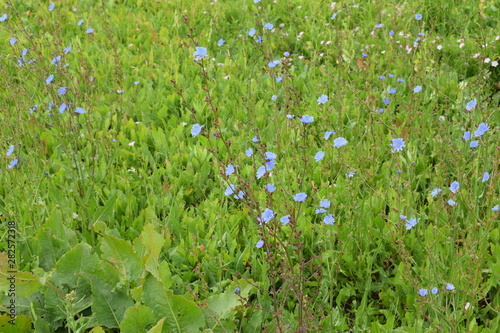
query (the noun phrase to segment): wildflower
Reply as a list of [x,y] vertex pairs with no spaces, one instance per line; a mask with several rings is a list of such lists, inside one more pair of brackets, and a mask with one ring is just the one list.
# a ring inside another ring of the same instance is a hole
[[378,113],[383,113],[384,112],[384,108],[379,108],[378,111]]
[[228,176],[234,173],[235,173],[235,165],[229,164],[228,166],[227,164],[225,171],[225,175]]
[[479,146],[479,142],[476,140],[472,141],[471,140],[470,147],[471,148],[475,148]]
[[420,92],[422,90],[422,86],[418,85],[416,87],[415,85],[413,92],[416,93]]
[[450,290],[454,290],[455,288],[455,286],[453,284],[449,283],[446,284],[446,289],[452,291]]
[[451,206],[455,206],[456,204],[456,203],[453,199],[449,199],[448,202],[449,205]]
[[330,208],[331,203],[328,199],[324,199],[320,202],[319,206],[323,208],[327,208],[326,209]]
[[407,218],[408,217],[404,215],[400,215],[399,218],[402,220],[406,220]]
[[256,40],[257,43],[262,43],[263,41],[263,37],[259,35]]
[[274,25],[270,23],[266,23],[264,26],[265,29],[272,30],[274,26],[272,26]]
[[260,240],[256,243],[256,247],[260,249],[261,248],[264,246],[264,242],[262,239]]
[[408,219],[405,226],[406,226],[406,230],[409,230],[418,224],[420,220],[420,218],[416,219],[418,218],[410,218],[412,219]]
[[378,29],[384,26],[382,25],[384,24],[376,24],[374,27]]
[[239,200],[243,199],[246,193],[243,191],[239,191],[237,195],[234,196],[235,199],[241,199]]
[[141,81],[136,81],[135,80],[134,85],[138,85],[140,82]]
[[459,190],[460,186],[459,182],[457,181],[455,181],[450,184],[450,190],[452,193],[456,193]]
[[495,205],[492,209],[492,211],[496,212],[500,210],[500,206],[499,205]]
[[392,88],[391,90],[390,88],[389,94],[395,94],[397,90],[395,89],[397,88]]
[[208,57],[207,50],[205,47],[196,47],[196,51],[192,54],[198,59],[202,59],[206,57]]
[[392,30],[390,31],[389,32],[388,34],[391,36],[394,35],[394,31]]
[[284,56],[286,57],[290,56],[290,53],[288,52],[284,52]]
[[275,214],[271,209],[267,208],[266,208],[259,218],[257,220],[261,223],[266,223],[270,221],[270,220],[274,218]]
[[328,96],[323,94],[317,99],[318,103],[323,104],[325,104],[328,100]]
[[322,151],[320,151],[316,153],[314,157],[316,162],[318,162],[324,158],[325,157],[325,153]]
[[255,35],[256,31],[254,28],[251,28],[248,33],[249,36],[252,37]]
[[12,45],[14,45],[17,41],[17,40],[15,37],[11,39],[9,43]]
[[14,145],[10,145],[8,151],[7,149],[6,156],[7,156],[11,155],[14,151],[15,148]]
[[254,0],[254,3],[257,3],[261,1],[262,0]]
[[75,112],[79,114],[83,114],[87,112],[82,108],[80,107],[76,107]]
[[487,132],[490,128],[487,123],[481,123],[478,127],[476,131],[474,132],[474,136],[477,137],[481,136]]
[[278,83],[282,81],[283,77],[282,79],[282,76],[278,76],[276,79],[276,83],[277,81]]
[[194,124],[191,129],[191,135],[194,137],[198,136],[201,132],[204,126],[205,125]]
[[390,99],[386,98],[383,100],[384,104],[389,105],[390,103]]
[[235,185],[231,184],[225,189],[224,195],[229,196],[233,194],[236,190],[236,189]]
[[274,101],[277,100],[278,96],[276,95],[272,95],[271,99]]
[[338,148],[345,146],[348,142],[345,138],[341,137],[339,137],[334,140],[334,144],[333,147]]
[[[236,294],[240,293],[240,288],[235,288],[234,293]],[[257,0],[259,1],[261,0]]]
[[416,14],[415,17],[416,20],[421,20],[422,19],[422,15],[420,14]]
[[253,150],[252,148],[248,148],[245,152],[245,154],[247,157],[251,157],[253,154]]
[[218,40],[218,44],[217,44],[219,47],[223,45],[224,45],[225,41],[225,40],[221,38],[221,39]]
[[350,178],[354,177],[355,173],[356,172],[352,171],[346,174],[346,176]]
[[58,90],[58,94],[61,95],[62,95],[66,94],[67,90],[67,87],[60,87]]
[[438,293],[438,289],[439,288],[436,287],[432,288],[431,293],[435,295],[436,294]]
[[291,115],[290,114],[286,115],[286,118],[289,119],[293,119],[294,117],[294,115]]
[[84,23],[84,19],[80,19],[78,23],[76,24],[79,26],[83,24]]
[[326,215],[323,219],[324,224],[329,225],[334,225],[335,221],[335,217],[334,219],[333,214],[328,214],[330,215]]
[[322,208],[317,208],[319,209],[315,209],[315,213],[318,214],[326,213],[328,211]]
[[90,34],[94,32],[94,29],[90,28],[89,27],[86,31],[86,33]]
[[71,50],[71,46],[66,46],[68,47],[64,48],[63,52],[65,53],[63,54],[68,54]]
[[404,79],[399,78],[398,77],[397,82],[402,83],[406,82],[404,80]]
[[333,13],[331,17],[331,20],[334,20],[336,18],[338,14],[337,13]]
[[280,222],[284,225],[288,224],[289,222],[290,224],[290,215],[285,215],[287,216],[284,216],[280,218]]
[[312,123],[314,120],[314,118],[308,115],[303,115],[301,118],[302,123],[307,124]]
[[265,188],[269,193],[273,193],[276,189],[275,185],[273,184],[267,184],[265,187]]
[[50,84],[53,80],[54,79],[54,75],[52,74],[48,76],[46,80],[46,84]]
[[386,77],[382,75],[381,74],[378,78],[381,80],[384,80]]
[[257,179],[259,179],[265,175],[266,171],[266,170],[265,166],[262,166],[257,170],[256,175]]
[[392,147],[391,152],[395,153],[393,152],[401,151],[405,146],[404,140],[402,138],[399,138],[395,139],[391,139],[392,143]]
[[270,152],[266,152],[265,155],[265,159],[268,160],[273,160],[277,158],[277,155],[274,153]]
[[471,135],[470,131],[466,131],[463,136],[462,139],[466,141],[470,140],[471,136]]
[[268,66],[269,68],[273,68],[280,64],[280,61],[278,60],[275,60],[268,62]]
[[61,60],[61,56],[57,56],[55,57],[51,60],[51,62],[52,64],[58,66],[56,65],[60,64]]
[[64,103],[62,103],[59,108],[59,112],[62,113],[68,108],[66,104]]
[[326,131],[324,135],[325,140],[328,140],[331,135],[335,134],[335,132],[333,131]]
[[364,58],[368,57],[368,54],[364,53],[362,53],[362,57]]
[[428,290],[424,288],[420,289],[419,288],[418,294],[422,297],[424,297],[428,295]]
[[260,140],[258,136],[257,135],[252,138],[252,142],[256,143],[260,142]]
[[124,90],[117,90],[117,93],[121,94],[124,93]]
[[48,7],[48,10],[51,11],[55,8],[55,5],[53,1]]
[[301,193],[297,193],[294,197],[294,200],[298,202],[304,202],[307,197],[307,194],[302,192]]
[[0,15],[0,22],[2,22],[6,20],[8,16],[5,12],[1,17]]
[[9,164],[8,168],[10,169],[14,167],[18,164],[18,159],[16,158]]
[[477,103],[476,99],[469,101],[466,106],[467,111],[471,111],[472,109],[476,107]]
[[432,190],[431,195],[434,197],[438,195],[442,190],[440,188],[436,188]]
[[484,172],[482,179],[482,182],[485,182],[489,180],[490,178],[490,176],[488,172]]

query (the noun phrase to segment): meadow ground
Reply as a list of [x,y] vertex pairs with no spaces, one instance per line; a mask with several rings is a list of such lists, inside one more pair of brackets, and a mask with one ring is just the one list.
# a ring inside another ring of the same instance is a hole
[[81,0],[49,1],[5,1],[0,10],[0,146],[0,250],[0,332],[339,332],[500,332],[499,126],[500,118],[500,4],[495,0],[343,1],[225,0],[211,1]]

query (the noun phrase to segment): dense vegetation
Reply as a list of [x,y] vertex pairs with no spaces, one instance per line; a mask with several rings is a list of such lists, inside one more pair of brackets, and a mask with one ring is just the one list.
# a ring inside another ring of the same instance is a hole
[[351,1],[191,0],[150,1],[142,0],[63,1],[49,2],[24,0],[4,3],[0,16],[0,115],[2,119],[0,173],[1,250],[0,256],[1,332],[303,332],[307,331],[436,332],[500,332],[499,124],[500,120],[500,5],[494,0]]

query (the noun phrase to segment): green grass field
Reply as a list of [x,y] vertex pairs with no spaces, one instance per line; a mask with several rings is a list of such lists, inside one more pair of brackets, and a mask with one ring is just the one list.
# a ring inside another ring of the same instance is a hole
[[500,3],[496,0],[343,1],[301,0],[149,0],[27,0],[2,2],[0,12],[0,152],[0,332],[125,332],[500,332],[500,185]]

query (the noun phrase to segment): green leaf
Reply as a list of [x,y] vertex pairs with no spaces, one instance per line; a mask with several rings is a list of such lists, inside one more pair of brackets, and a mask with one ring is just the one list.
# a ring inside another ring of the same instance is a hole
[[117,198],[117,195],[118,191],[112,191],[111,195],[109,197],[106,202],[104,206],[102,206],[98,212],[94,216],[92,224],[93,224],[101,220],[106,220],[108,217],[112,212]]
[[165,316],[165,319],[163,332],[198,332],[201,328],[205,326],[205,320],[201,309],[193,302],[188,300],[182,296],[173,294],[172,290],[166,290],[160,282],[151,275],[148,275],[144,284],[143,297],[143,302],[153,310],[158,320]]
[[5,333],[28,333],[32,332],[31,323],[30,318],[24,315],[17,315],[13,321],[10,316],[6,315],[0,315],[0,332]]
[[102,258],[111,262],[116,267],[117,267],[121,277],[121,279],[129,282],[133,282],[139,279],[143,271],[140,258],[134,250],[132,244],[128,241],[123,240],[109,235],[104,235],[101,246]]
[[137,303],[134,307],[128,308],[125,312],[123,321],[120,324],[120,329],[122,333],[132,333],[145,332],[147,328],[155,323],[155,317],[153,311],[148,306]]

